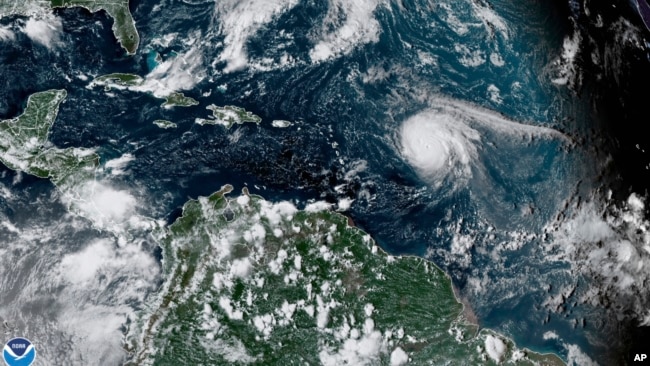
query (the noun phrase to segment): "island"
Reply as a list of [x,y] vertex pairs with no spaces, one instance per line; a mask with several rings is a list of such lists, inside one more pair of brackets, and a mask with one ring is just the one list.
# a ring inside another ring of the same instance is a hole
[[195,119],[195,123],[202,125],[221,125],[229,129],[235,124],[252,123],[259,124],[262,119],[258,116],[240,107],[228,105],[223,107],[221,107],[211,104],[205,108],[212,111],[212,116],[210,116],[206,119],[200,118]]
[[160,120],[154,120],[153,123],[154,124],[160,128],[164,129],[177,128],[177,124],[167,120],[162,120],[158,119]]
[[285,120],[273,120],[272,122],[272,126],[278,128],[285,128],[289,127],[294,124],[293,123],[289,121]]
[[199,104],[199,102],[192,98],[186,96],[182,93],[175,92],[165,97],[165,102],[161,105],[165,108],[169,108],[177,106],[184,107],[194,106]]
[[554,355],[540,355],[525,349],[518,349],[512,341],[492,331],[480,330],[463,317],[463,306],[455,297],[450,278],[431,262],[418,257],[394,257],[381,250],[367,233],[351,225],[346,217],[332,211],[323,203],[310,204],[302,211],[289,202],[272,203],[243,189],[240,196],[230,197],[234,187],[227,185],[212,195],[188,201],[183,207],[182,216],[167,228],[160,240],[164,281],[158,294],[130,329],[126,345],[132,356],[130,365],[153,364],[167,365],[181,359],[185,364],[323,365],[488,364],[559,365],[563,362]]
[[144,88],[140,88],[145,84],[145,79],[139,75],[124,73],[114,73],[105,75],[99,76],[92,81],[89,85],[91,87],[100,86],[104,86],[104,90],[108,91],[114,88],[117,89],[127,89],[133,91],[144,91],[157,98],[166,100],[160,105],[166,109],[174,107],[188,107],[198,105],[198,101],[179,92],[174,92],[168,95],[163,96],[159,96]]
[[141,85],[145,81],[142,77],[138,75],[125,73],[114,73],[100,76],[96,78],[91,82],[91,86],[102,85],[109,89],[112,87],[124,87],[124,88]]

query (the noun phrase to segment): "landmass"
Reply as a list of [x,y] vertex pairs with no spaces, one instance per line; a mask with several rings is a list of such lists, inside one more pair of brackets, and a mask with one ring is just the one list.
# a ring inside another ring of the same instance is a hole
[[289,127],[294,124],[293,123],[289,121],[283,120],[273,120],[272,122],[272,126],[278,128],[285,128]]
[[261,118],[251,112],[239,107],[233,106],[227,106],[221,107],[211,104],[205,108],[212,111],[212,116],[210,116],[206,119],[198,118],[194,122],[200,125],[206,125],[210,124],[215,125],[222,125],[228,129],[237,124],[242,124],[248,122],[258,124],[261,122]]
[[138,48],[139,42],[139,36],[135,26],[135,22],[129,10],[129,0],[23,0],[4,0],[0,2],[0,18],[9,15],[20,15],[29,16],[35,14],[37,9],[45,9],[67,7],[82,7],[87,9],[92,12],[96,12],[102,10],[106,11],[108,15],[112,17],[114,22],[112,28],[114,35],[121,46],[126,50],[128,54],[134,54]]
[[133,74],[123,73],[114,73],[100,76],[96,78],[91,82],[91,86],[98,85],[102,85],[107,88],[114,87],[123,87],[138,86],[142,84],[144,80],[141,76]]
[[[128,240],[131,236],[131,230],[139,230],[143,226],[157,226],[156,222],[147,218],[130,216],[131,211],[121,210],[115,211],[113,207],[122,207],[136,200],[127,192],[117,190],[102,182],[98,175],[102,172],[99,168],[100,158],[93,149],[83,148],[71,148],[61,149],[48,142],[48,134],[58,114],[59,106],[68,94],[65,90],[50,90],[33,94],[28,99],[27,104],[22,114],[12,119],[0,120],[0,161],[9,168],[42,178],[49,178],[61,194],[61,199],[69,211],[91,221],[96,228],[110,231],[123,241]],[[130,218],[136,219],[131,223]]]
[[33,94],[28,99],[26,108],[22,114],[15,118],[7,120],[0,120],[0,161],[11,169],[24,172],[42,178],[50,178],[54,184],[61,186],[72,185],[88,178],[92,179],[92,171],[98,164],[99,158],[92,150],[75,148],[62,149],[49,145],[47,139],[50,130],[58,114],[60,104],[66,97],[68,93],[64,90],[51,90]]
[[165,103],[161,106],[168,108],[178,106],[185,107],[198,105],[200,103],[191,97],[187,97],[182,93],[175,92],[165,97]]
[[164,280],[160,293],[130,330],[127,348],[134,355],[130,365],[170,365],[182,359],[184,364],[324,365],[487,364],[562,365],[560,358],[518,349],[511,341],[491,331],[482,331],[462,317],[463,308],[454,295],[450,278],[432,263],[417,257],[393,257],[382,251],[366,233],[349,225],[346,217],[328,210],[324,204],[314,204],[301,211],[288,202],[271,203],[244,190],[239,197],[229,197],[233,187],[225,186],[217,193],[185,203],[181,217],[168,227],[161,239]]
[[126,89],[134,91],[145,91],[157,98],[161,99],[165,99],[165,101],[161,106],[165,108],[180,107],[186,107],[198,105],[198,101],[179,92],[174,92],[165,96],[158,96],[150,91],[139,87],[143,86],[145,82],[144,78],[138,75],[125,73],[114,73],[96,77],[89,85],[90,87],[103,86],[107,92],[113,88],[118,89]]
[[160,128],[165,129],[176,128],[177,126],[177,124],[167,120],[157,120],[153,121],[153,125],[154,124]]
[[[365,231],[350,226],[347,217],[331,211],[325,203],[310,204],[302,211],[289,202],[272,203],[243,189],[241,195],[231,198],[232,186],[226,186],[210,196],[188,201],[183,208],[182,216],[166,228],[147,226],[162,249],[163,284],[137,318],[130,322],[125,346],[132,356],[131,364],[146,365],[201,364],[321,364],[325,365],[496,364],[559,365],[562,361],[554,355],[542,355],[517,347],[511,340],[489,330],[480,331],[463,317],[463,307],[454,295],[451,280],[433,263],[417,257],[393,257],[381,250]],[[10,168],[51,180],[66,195],[80,197],[68,207],[75,211],[87,203],[78,190],[91,183],[94,189],[102,188],[95,178],[99,158],[92,149],[58,148],[46,140],[67,92],[63,90],[50,90],[31,95],[22,114],[14,118],[0,121],[0,161]],[[86,217],[96,218],[92,211],[86,211]],[[108,197],[119,197],[119,192],[112,191]]]

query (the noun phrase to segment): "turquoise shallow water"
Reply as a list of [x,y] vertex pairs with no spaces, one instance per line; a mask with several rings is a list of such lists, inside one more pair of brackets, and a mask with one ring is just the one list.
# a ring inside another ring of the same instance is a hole
[[147,66],[149,71],[151,71],[156,68],[159,64],[158,60],[159,54],[153,50],[148,53],[147,58]]

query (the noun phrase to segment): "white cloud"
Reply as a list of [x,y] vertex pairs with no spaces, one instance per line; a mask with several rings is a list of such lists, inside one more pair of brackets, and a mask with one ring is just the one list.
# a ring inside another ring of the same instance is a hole
[[494,65],[498,67],[501,67],[505,65],[505,62],[499,53],[496,52],[492,52],[490,55],[490,62]]
[[102,363],[112,360],[118,363],[125,355],[121,352],[123,335],[122,328],[129,317],[135,317],[135,310],[130,306],[144,303],[146,294],[153,290],[159,271],[159,267],[154,258],[136,245],[131,244],[125,247],[118,247],[112,240],[100,239],[91,243],[79,251],[65,255],[60,261],[53,278],[63,289],[60,298],[64,299],[62,312],[56,317],[61,328],[80,338],[75,348],[87,357],[89,363]]
[[237,278],[245,278],[249,276],[253,270],[253,266],[248,258],[238,259],[233,260],[232,265],[230,271],[231,276]]
[[471,250],[474,245],[475,239],[471,236],[467,235],[455,234],[452,240],[451,249],[451,254],[455,256],[458,263],[468,267],[471,263],[472,254],[471,256]]
[[263,201],[259,204],[261,205],[260,210],[261,215],[267,218],[272,225],[277,225],[283,219],[291,220],[294,214],[298,211],[296,207],[291,203],[286,201],[275,203],[271,203],[267,201]]
[[99,241],[90,245],[80,252],[64,257],[61,263],[61,268],[65,278],[69,281],[76,284],[82,284],[87,283],[94,279],[102,268],[101,267],[107,264],[111,264],[109,260],[115,257],[115,253],[111,250],[110,245],[103,241]]
[[[127,90],[138,92],[150,93],[159,98],[163,98],[171,94],[179,91],[192,89],[206,77],[206,69],[203,64],[204,58],[201,50],[203,46],[194,44],[202,37],[198,32],[190,36],[191,41],[188,42],[189,50],[170,57],[159,64],[151,71],[143,77],[137,76],[137,80],[133,81],[130,85],[126,85],[114,82],[110,80],[94,80],[86,87],[91,88],[99,86],[105,86],[110,89]],[[106,95],[113,96],[111,92]]]
[[224,1],[217,1],[215,10],[216,15],[219,19],[219,29],[221,33],[225,35],[224,43],[225,47],[219,58],[220,61],[225,61],[227,65],[224,71],[231,72],[245,68],[248,64],[248,58],[246,50],[246,43],[251,36],[255,34],[258,30],[281,14],[294,7],[299,2],[295,0],[277,0],[273,1],[263,0],[226,0]]
[[[157,97],[163,97],[180,90],[189,90],[205,78],[205,69],[203,65],[203,56],[201,52],[201,47],[195,45],[186,52],[168,59],[161,63],[156,67],[146,76],[142,85],[130,88],[137,91],[150,92]],[[193,38],[198,39],[201,35],[195,34]]]
[[453,183],[456,187],[464,185],[472,175],[472,165],[477,159],[482,135],[479,131],[497,132],[501,136],[513,136],[524,138],[554,139],[569,143],[569,138],[553,129],[519,123],[508,119],[493,111],[464,102],[437,96],[426,96],[431,108],[411,117],[402,123],[398,132],[396,144],[401,154],[418,172],[425,179],[438,187],[447,177],[454,178]]
[[330,209],[332,205],[326,202],[322,201],[318,201],[306,205],[304,209],[307,212],[316,212],[325,211]]
[[486,351],[489,357],[496,362],[500,362],[503,358],[507,348],[504,342],[499,338],[491,335],[487,335],[485,339],[485,345]]
[[554,66],[557,68],[556,75],[552,82],[558,85],[565,85],[576,80],[579,76],[579,74],[576,63],[576,57],[580,49],[582,38],[579,32],[575,32],[571,37],[567,36],[564,40],[562,53],[560,57],[554,61]]
[[26,22],[23,30],[28,37],[33,41],[41,44],[49,49],[52,49],[54,45],[60,41],[60,34],[62,31],[62,24],[59,18],[52,16],[46,16],[38,19],[34,18],[29,18]]
[[278,128],[285,128],[289,127],[294,124],[293,123],[289,121],[283,120],[273,120],[272,122],[272,126]]
[[322,31],[319,35],[319,40],[310,52],[310,57],[313,62],[319,62],[348,53],[360,44],[376,43],[379,39],[380,29],[380,24],[374,16],[374,12],[381,3],[377,0],[361,0],[355,1],[331,0],[329,4],[329,9],[322,26]]
[[[82,360],[84,364],[122,364],[127,356],[123,347],[123,327],[128,318],[135,318],[137,307],[143,304],[145,297],[155,288],[159,273],[159,265],[152,256],[135,245],[119,248],[113,239],[94,237],[87,242],[77,242],[97,231],[91,231],[89,222],[69,214],[53,215],[33,213],[29,206],[17,205],[13,207],[26,214],[36,216],[18,224],[19,232],[11,232],[11,251],[5,251],[0,245],[0,288],[4,293],[12,291],[12,299],[3,304],[3,315],[16,314],[15,319],[21,319],[18,331],[30,334],[30,338],[39,340],[41,344],[39,351],[43,359],[56,360],[58,364],[76,364]],[[48,213],[53,207],[60,209],[58,203],[53,206],[55,194],[42,201],[32,203]],[[46,303],[47,311],[33,311],[33,305]],[[59,347],[62,342],[73,342],[73,346],[62,352]],[[17,275],[21,278],[19,287],[13,286]],[[74,234],[86,232],[82,237]],[[0,212],[0,222],[4,218]],[[82,249],[75,249],[80,244]]]
[[[215,15],[219,28],[219,32],[226,37],[223,41],[224,49],[216,60],[227,64],[223,71],[227,73],[250,67],[259,70],[268,70],[293,64],[297,62],[291,55],[285,54],[281,56],[280,60],[262,59],[255,62],[250,62],[245,43],[261,29],[297,5],[299,0],[276,0],[272,1],[262,0],[226,0],[216,2]],[[315,45],[310,51],[310,58],[312,62],[321,62],[348,53],[358,45],[377,42],[380,34],[380,24],[373,15],[379,5],[384,0],[366,0],[356,1],[330,0],[327,13],[320,28],[315,30],[313,37]],[[290,42],[292,37],[288,34],[287,38]]]
[[14,41],[15,39],[15,35],[12,30],[8,27],[6,27],[0,26],[0,41]]
[[507,25],[505,21],[500,17],[496,13],[489,5],[484,5],[483,3],[471,2],[474,14],[484,23],[485,28],[488,32],[492,32],[492,29],[499,31],[502,36],[507,41],[509,37],[509,30]]
[[257,359],[248,354],[247,350],[243,343],[239,339],[230,337],[228,340],[218,339],[210,339],[200,338],[201,346],[210,353],[221,354],[226,360],[232,364],[249,364],[255,362]]
[[463,44],[455,44],[454,49],[459,55],[459,61],[463,66],[468,67],[477,67],[484,64],[486,61],[485,54],[482,50],[478,49],[473,50]]
[[409,359],[407,354],[400,347],[396,347],[391,354],[390,360],[391,366],[400,366],[405,365],[408,361]]
[[641,211],[645,208],[645,204],[642,198],[637,195],[633,192],[628,198],[627,203],[630,208],[635,212],[637,212]]
[[67,186],[59,187],[63,193],[62,200],[70,209],[74,213],[91,221],[99,229],[107,230],[119,236],[125,235],[129,229],[137,229],[137,227],[131,228],[132,223],[139,227],[149,227],[153,224],[153,220],[146,220],[150,224],[139,222],[143,220],[131,220],[136,213],[136,199],[132,194],[125,190],[119,190],[112,187],[107,182],[89,181],[77,186]]
[[219,305],[224,311],[228,317],[230,319],[235,320],[239,320],[243,319],[243,313],[241,310],[234,308],[230,300],[224,296],[221,296],[219,300]]
[[357,339],[352,337],[345,340],[341,348],[335,351],[327,349],[322,349],[319,355],[321,363],[326,366],[353,365],[373,365],[378,363],[380,354],[385,352],[385,342],[380,331],[372,330],[362,335]]
[[342,198],[338,200],[337,207],[338,205],[337,211],[345,211],[349,210],[351,206],[354,201],[354,199],[346,198]]
[[126,218],[125,216],[133,212],[135,205],[135,198],[127,192],[115,190],[109,187],[99,186],[95,186],[94,193],[90,198],[92,207],[101,215],[114,220],[121,220]]
[[610,301],[625,304],[621,313],[633,317],[636,321],[644,322],[648,313],[650,298],[647,293],[645,284],[650,280],[650,222],[644,218],[645,201],[636,194],[631,194],[626,203],[612,204],[607,207],[600,207],[594,202],[584,203],[569,219],[547,226],[546,231],[553,234],[551,242],[546,249],[550,259],[571,263],[574,273],[595,279],[591,290],[581,295],[582,301],[596,305],[605,297]]
[[555,339],[559,339],[559,335],[556,333],[552,331],[548,331],[543,334],[543,339],[546,340]]
[[129,163],[135,159],[133,155],[127,153],[118,158],[110,160],[106,162],[105,167],[111,170],[111,175],[120,175],[124,174],[124,169]]
[[501,104],[503,100],[500,94],[500,89],[493,84],[490,84],[487,89],[490,100],[494,102],[494,103]]
[[437,186],[448,174],[454,174],[456,178],[467,179],[471,174],[470,162],[477,157],[477,144],[480,140],[480,136],[477,131],[469,127],[454,115],[431,112],[425,112],[412,117],[403,123],[400,130],[400,142],[402,155],[425,177],[431,179]]
[[566,347],[568,351],[567,359],[568,361],[567,366],[598,366],[598,363],[593,360],[587,355],[583,352],[581,350],[578,345],[567,345]]
[[[88,290],[94,287],[101,289],[103,281],[118,278],[122,276],[134,276],[140,278],[153,278],[156,274],[157,265],[154,260],[149,254],[142,251],[135,245],[129,245],[125,247],[118,247],[110,240],[96,240],[80,251],[66,255],[60,262],[59,272],[64,279],[73,284]],[[136,297],[141,297],[134,292],[131,294]]]

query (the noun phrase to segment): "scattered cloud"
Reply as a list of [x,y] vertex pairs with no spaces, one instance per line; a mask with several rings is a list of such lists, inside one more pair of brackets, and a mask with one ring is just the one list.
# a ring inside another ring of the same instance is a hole
[[[170,58],[157,65],[150,73],[146,75],[144,81],[141,85],[131,88],[137,91],[150,92],[157,97],[164,97],[169,95],[176,91],[193,89],[197,84],[205,78],[205,69],[203,63],[203,57],[201,47],[197,45],[194,45],[186,52]],[[196,39],[201,35],[195,35]]]
[[219,21],[219,30],[225,36],[224,43],[224,49],[219,57],[219,61],[225,61],[227,64],[223,72],[231,72],[243,69],[248,65],[248,56],[246,50],[246,43],[250,37],[254,35],[257,31],[281,14],[294,7],[299,2],[295,0],[281,0],[277,1],[257,0],[228,0],[216,2],[215,15]]
[[11,27],[4,26],[0,26],[0,41],[13,41],[15,40],[15,36],[14,32],[9,28]]
[[124,174],[124,169],[130,162],[135,160],[134,156],[128,153],[123,155],[118,158],[107,161],[104,168],[111,170],[110,171],[112,175],[120,175]]
[[310,57],[313,62],[321,62],[348,53],[357,46],[361,44],[376,43],[379,39],[379,35],[381,31],[381,26],[373,14],[380,4],[380,0],[367,0],[353,1],[331,0],[329,4],[329,9],[322,25],[322,30],[318,35],[319,40],[310,52]]
[[29,18],[26,22],[23,28],[24,33],[34,42],[38,43],[50,49],[52,49],[60,40],[60,35],[62,31],[62,24],[59,18],[50,15],[38,18]]

